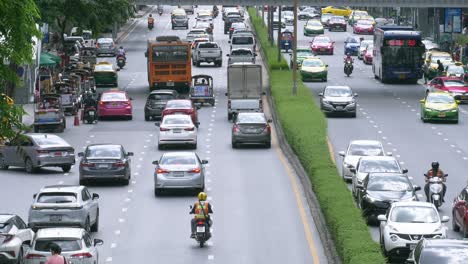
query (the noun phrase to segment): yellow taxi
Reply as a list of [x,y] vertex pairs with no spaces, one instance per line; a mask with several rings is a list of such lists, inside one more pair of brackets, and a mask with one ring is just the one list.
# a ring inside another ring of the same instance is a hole
[[438,66],[437,61],[440,60],[440,61],[444,66],[445,67],[446,65],[453,64],[453,62],[452,58],[450,54],[446,52],[431,50],[432,51],[427,51],[424,55],[424,60],[425,60],[422,68],[424,73],[425,79],[431,80],[432,79],[438,75]]
[[322,14],[329,13],[338,16],[342,16],[349,17],[352,11],[353,10],[348,7],[340,6],[328,6],[324,8],[322,8]]
[[358,19],[361,20],[366,20],[371,22],[373,26],[374,25],[376,24],[375,20],[372,16],[366,15],[368,16],[362,16]]
[[364,16],[368,16],[368,15],[367,11],[361,10],[353,10],[350,15],[349,18],[348,22],[350,26],[354,25],[354,23],[362,17]]
[[103,61],[98,63],[94,66],[94,78],[96,87],[101,87],[106,86],[117,87],[118,85],[118,77],[117,72],[118,70],[112,65],[114,64],[107,62]]
[[319,80],[323,81],[327,81],[328,67],[328,65],[323,62],[320,58],[316,57],[310,57],[303,60],[302,63],[300,70],[302,80],[305,81]]

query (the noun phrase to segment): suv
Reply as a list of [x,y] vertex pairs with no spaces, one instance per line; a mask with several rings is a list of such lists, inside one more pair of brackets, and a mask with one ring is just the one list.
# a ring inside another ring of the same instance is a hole
[[182,27],[183,28],[188,29],[189,25],[189,19],[186,14],[182,9],[180,12],[173,12],[171,19],[171,26],[172,30],[173,30],[178,27]]
[[30,229],[27,226],[24,222],[19,216],[12,214],[0,214],[0,263],[22,263],[23,251],[23,245],[29,245],[32,240],[34,236],[34,232]]
[[464,240],[454,239],[422,239],[416,246],[414,250],[411,252],[409,257],[406,261],[406,263],[422,264],[441,263],[451,263],[449,264],[465,263],[467,259],[468,245],[468,241]]
[[230,54],[225,55],[229,57],[228,64],[236,63],[238,62],[242,62],[255,63],[255,57],[258,55],[250,49],[246,48],[239,48],[237,49],[232,49],[230,53]]
[[91,195],[87,187],[83,186],[59,185],[42,187],[39,193],[33,195],[33,203],[29,210],[28,225],[34,230],[46,227],[64,226],[73,227],[81,227],[88,231],[97,232],[99,223],[99,208],[98,201],[99,195],[95,193]]
[[162,118],[162,112],[167,102],[167,101],[171,100],[178,99],[179,95],[177,91],[173,90],[155,90],[150,93],[147,98],[145,106],[145,121],[149,121],[154,118]]

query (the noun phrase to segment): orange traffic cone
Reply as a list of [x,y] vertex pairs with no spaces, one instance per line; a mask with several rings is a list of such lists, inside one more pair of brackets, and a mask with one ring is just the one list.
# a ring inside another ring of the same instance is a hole
[[75,114],[74,121],[74,126],[79,126],[80,123],[78,115],[78,110]]

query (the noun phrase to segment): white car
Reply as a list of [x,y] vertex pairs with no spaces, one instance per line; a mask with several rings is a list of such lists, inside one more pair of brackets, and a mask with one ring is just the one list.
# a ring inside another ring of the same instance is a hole
[[156,122],[156,126],[159,126],[158,149],[162,150],[164,146],[169,145],[190,145],[193,149],[197,149],[197,129],[190,116],[183,114],[178,114],[176,115],[168,115],[164,116],[162,122]]
[[288,26],[292,26],[294,22],[294,12],[292,11],[282,11],[282,18],[286,25]]
[[37,232],[33,242],[25,258],[25,264],[42,264],[46,262],[47,258],[51,255],[50,248],[51,243],[54,243],[61,247],[62,250],[61,255],[67,258],[69,264],[95,264],[99,263],[99,254],[96,246],[104,244],[101,239],[96,239],[92,240],[90,234],[81,228],[70,228],[51,228],[41,229]]
[[25,244],[29,244],[32,240],[34,236],[34,232],[28,228],[24,221],[18,216],[13,214],[0,214],[0,263],[23,263],[23,255],[24,257],[23,246]]
[[339,154],[343,158],[342,167],[342,176],[345,181],[351,180],[353,173],[349,170],[352,168],[356,168],[358,162],[361,157],[368,156],[383,156],[387,155],[391,157],[392,153],[385,153],[381,142],[376,140],[354,140],[349,143],[346,151],[340,151]]
[[411,251],[413,250],[421,238],[446,238],[447,227],[441,223],[449,222],[449,217],[444,215],[441,219],[438,212],[433,204],[424,202],[412,201],[414,202],[394,202],[391,206],[386,215],[379,215],[378,219],[380,222],[380,242],[385,256],[389,257],[390,261],[394,258],[401,258],[406,259]]
[[357,192],[363,188],[357,188],[362,186],[363,182],[366,176],[370,173],[399,173],[403,174],[409,171],[406,169],[402,169],[398,161],[394,157],[388,156],[366,156],[360,158],[357,164],[356,168],[350,168],[351,173],[353,173],[352,182],[352,192],[355,198],[358,194]]
[[367,48],[369,45],[373,45],[373,40],[364,40],[362,41],[361,41],[358,51],[358,59],[362,60],[364,56],[364,53]]

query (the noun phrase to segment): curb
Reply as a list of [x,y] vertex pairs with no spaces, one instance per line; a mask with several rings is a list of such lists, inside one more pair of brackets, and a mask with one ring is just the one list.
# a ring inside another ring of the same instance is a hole
[[[261,54],[261,62],[266,73],[264,78],[263,87],[267,93],[265,96],[271,110],[272,108],[271,114],[277,135],[278,143],[281,150],[287,159],[300,181],[307,201],[310,213],[313,219],[323,246],[326,257],[329,264],[342,264],[341,260],[338,254],[332,237],[324,216],[321,210],[320,205],[316,196],[312,189],[312,186],[307,174],[298,158],[287,141],[279,119],[276,112],[276,107],[271,92],[269,78],[269,68],[265,63],[265,59],[266,57],[261,46],[260,42],[257,42],[257,47]],[[249,18],[248,22],[251,28],[254,29]]]
[[139,20],[137,19],[145,16],[152,12],[154,9],[154,7],[148,7],[144,12],[142,15],[135,14],[135,17],[131,19],[133,19],[133,20],[128,26],[126,29],[121,31],[122,32],[115,40],[116,43],[118,43],[126,38],[131,31],[131,29]]

